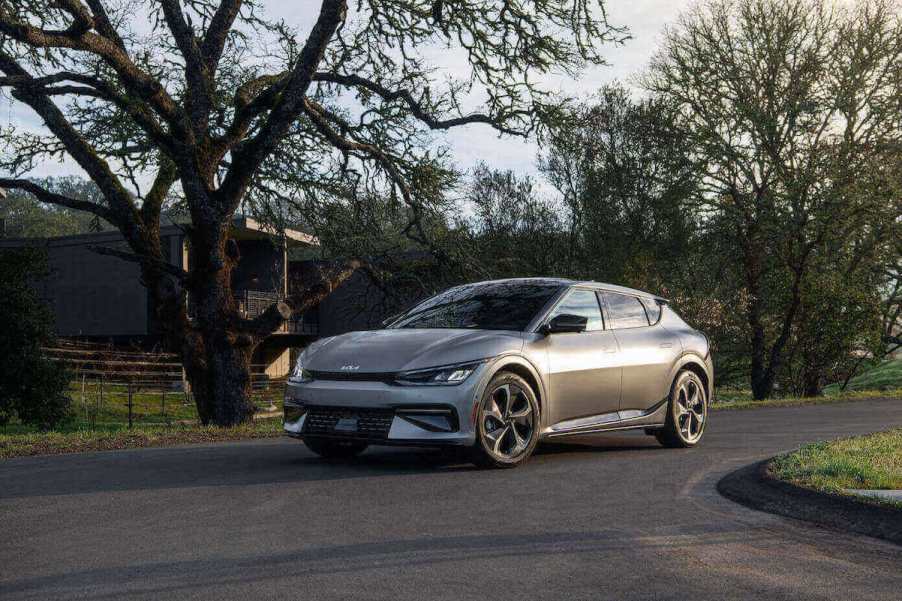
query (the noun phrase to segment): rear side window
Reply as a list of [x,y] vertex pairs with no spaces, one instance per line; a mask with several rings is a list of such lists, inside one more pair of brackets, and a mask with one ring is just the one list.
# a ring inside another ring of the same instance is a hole
[[548,320],[563,314],[582,316],[587,318],[587,322],[586,331],[602,330],[604,326],[598,300],[594,292],[589,290],[574,289],[568,293],[564,299],[556,306],[549,316]]
[[655,325],[661,319],[662,313],[662,305],[653,299],[649,298],[640,298],[640,301],[644,304],[649,322],[651,325]]
[[611,327],[614,329],[622,329],[648,326],[649,322],[644,305],[640,301],[637,297],[611,293],[603,293],[606,301],[611,321]]

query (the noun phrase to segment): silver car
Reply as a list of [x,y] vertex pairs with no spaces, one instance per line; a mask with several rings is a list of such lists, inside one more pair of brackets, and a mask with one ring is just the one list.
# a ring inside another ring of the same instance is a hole
[[453,445],[466,448],[477,464],[494,467],[514,467],[527,459],[540,441],[618,430],[643,429],[667,447],[690,447],[699,443],[706,428],[708,404],[713,388],[713,369],[707,336],[687,325],[660,297],[633,289],[598,283],[545,278],[527,278],[483,282],[454,287],[414,306],[381,330],[353,332],[317,341],[302,351],[289,379],[284,408],[284,430],[324,457],[352,457],[371,444],[430,446]]

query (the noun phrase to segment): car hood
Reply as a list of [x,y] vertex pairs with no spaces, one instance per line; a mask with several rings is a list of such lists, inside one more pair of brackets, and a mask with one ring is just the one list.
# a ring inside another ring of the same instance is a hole
[[385,329],[372,331],[352,332],[327,339],[310,346],[303,356],[305,368],[318,371],[341,371],[344,366],[355,366],[354,371],[359,373],[376,372],[393,372],[446,365],[492,357],[507,352],[520,352],[523,344],[522,332],[459,329]]

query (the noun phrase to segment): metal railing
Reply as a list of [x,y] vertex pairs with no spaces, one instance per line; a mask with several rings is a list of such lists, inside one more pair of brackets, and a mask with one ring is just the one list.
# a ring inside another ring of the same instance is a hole
[[[263,313],[268,307],[282,299],[281,295],[273,292],[246,289],[235,291],[234,295],[240,311],[245,318],[252,319]],[[300,335],[316,336],[319,332],[319,323],[314,315],[305,314],[298,316],[293,316],[282,325],[279,332]]]

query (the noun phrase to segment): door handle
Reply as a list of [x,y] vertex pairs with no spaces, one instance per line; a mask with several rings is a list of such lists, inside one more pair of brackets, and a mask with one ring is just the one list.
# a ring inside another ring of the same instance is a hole
[[601,350],[606,353],[616,353],[617,351],[616,347],[608,346],[604,346]]
[[660,348],[672,348],[672,343],[670,342],[665,342],[660,344]]

